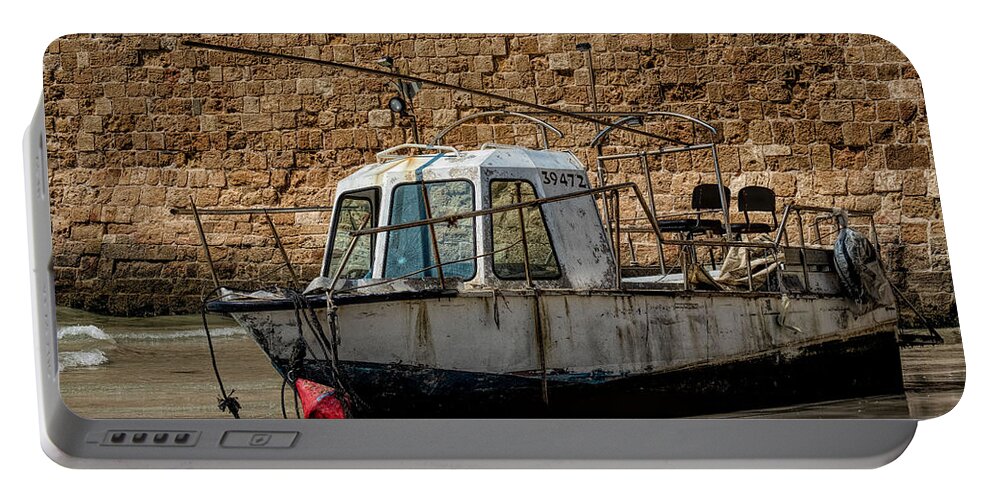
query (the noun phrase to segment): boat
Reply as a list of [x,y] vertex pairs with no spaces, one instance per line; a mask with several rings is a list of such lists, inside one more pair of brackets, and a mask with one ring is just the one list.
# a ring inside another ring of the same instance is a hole
[[[656,232],[661,247],[679,247],[686,270],[657,268],[654,273],[622,265],[620,235],[627,228],[602,223],[596,195],[607,193],[610,205],[626,190],[641,196],[636,184],[616,184],[591,189],[586,169],[573,153],[490,144],[469,152],[436,145],[406,144],[391,148],[338,184],[322,272],[303,293],[287,289],[241,293],[226,289],[206,304],[209,312],[228,314],[248,330],[282,376],[347,389],[358,416],[377,417],[637,417],[691,415],[737,408],[902,392],[902,381],[896,331],[897,314],[892,295],[860,303],[843,286],[833,245],[786,245],[786,223],[806,212],[830,216],[836,225],[855,215],[841,209],[789,206],[774,240],[753,242],[719,239],[671,240]],[[749,277],[728,280],[728,265],[743,250],[754,255],[744,260]],[[710,246],[728,250],[720,266],[689,262],[707,255]],[[645,224],[661,231],[655,217],[647,216]]]
[[[600,124],[591,143],[597,164],[589,169],[573,151],[549,148],[547,136],[562,132],[539,113],[501,110],[469,114],[439,132],[432,140],[391,146],[337,184],[320,273],[307,286],[241,290],[221,286],[205,304],[205,311],[230,316],[248,331],[280,375],[303,398],[307,417],[321,398],[335,403],[331,415],[359,418],[635,418],[697,416],[735,410],[903,392],[894,294],[882,268],[872,213],[806,205],[795,200],[770,213],[772,221],[759,224],[742,198],[761,200],[772,191],[760,186],[736,193],[744,212],[731,214],[733,198],[718,164],[716,129],[701,119],[669,111],[577,113]],[[715,178],[694,190],[691,212],[656,206],[648,157],[709,150]],[[609,133],[634,130],[645,120],[675,120],[700,129],[705,140],[607,156],[600,147]],[[498,117],[525,120],[538,128],[536,146],[489,143],[461,150],[443,143],[447,134],[467,122]],[[606,163],[640,158],[645,182],[607,182]]]

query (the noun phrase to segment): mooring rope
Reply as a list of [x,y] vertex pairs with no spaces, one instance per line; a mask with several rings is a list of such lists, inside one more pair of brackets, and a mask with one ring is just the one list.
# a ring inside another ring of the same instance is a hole
[[330,362],[330,374],[323,370],[325,377],[329,379],[335,388],[345,394],[353,404],[364,406],[363,401],[358,397],[347,378],[339,368],[337,346],[340,342],[337,335],[336,316],[333,302],[328,304],[328,321],[332,339],[329,339],[322,326],[313,307],[304,295],[293,289],[287,289],[283,292],[292,302],[296,311],[298,326],[302,324],[300,317],[301,312],[307,325],[317,340],[323,352],[325,361]]
[[240,419],[239,413],[241,406],[237,398],[233,396],[234,388],[230,393],[226,391],[217,364],[214,346],[207,322],[205,302],[200,309],[202,321],[208,344],[213,370],[220,389],[221,397],[218,398],[218,407],[222,412],[229,411],[235,419]]
[[[320,367],[319,370],[335,389],[346,395],[349,401],[358,406],[366,406],[357,395],[340,369],[337,348],[340,341],[337,334],[336,311],[332,301],[328,303],[328,317],[331,340],[325,332],[312,305],[304,295],[296,289],[275,287],[271,290],[289,299],[294,309],[297,331],[297,342],[289,365],[281,367],[272,359],[274,366],[283,378],[280,393],[280,402],[283,418],[287,418],[285,391],[287,384],[291,387],[294,397],[294,407],[297,417],[300,418],[299,397],[296,387],[296,373],[304,369],[304,359],[308,353],[316,360],[321,358],[304,336],[304,324],[316,340],[321,356],[330,366]],[[218,400],[218,408],[222,411],[230,411],[235,418],[240,418],[239,413],[241,406],[237,398],[233,396],[234,390],[228,392],[225,387],[217,364],[215,349],[207,321],[207,303],[218,298],[224,298],[218,294],[223,288],[218,286],[203,297],[200,310],[202,323],[207,339],[213,369],[221,394]],[[266,354],[272,358],[272,353],[266,350]]]
[[286,411],[285,402],[285,391],[287,384],[287,378],[283,376],[282,383],[280,393],[280,399],[282,415],[283,419],[289,419]]

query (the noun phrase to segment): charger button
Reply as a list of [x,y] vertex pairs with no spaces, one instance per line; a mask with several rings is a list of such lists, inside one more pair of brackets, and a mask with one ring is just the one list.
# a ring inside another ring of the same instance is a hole
[[220,445],[227,448],[289,448],[294,445],[298,434],[297,432],[276,432],[254,431],[228,431],[223,435]]

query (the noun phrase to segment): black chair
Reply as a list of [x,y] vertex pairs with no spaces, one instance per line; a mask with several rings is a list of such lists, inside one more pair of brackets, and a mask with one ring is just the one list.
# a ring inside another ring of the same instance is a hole
[[[678,233],[684,233],[689,235],[710,232],[722,232],[722,220],[702,218],[701,214],[697,214],[696,218],[682,219],[659,219],[658,224],[661,232]],[[700,184],[695,187],[692,193],[691,206],[693,210],[718,210],[722,209],[719,186],[715,184]],[[731,194],[729,187],[724,187],[725,200],[730,200]]]
[[[702,213],[697,213],[696,218],[686,219],[662,219],[657,221],[661,232],[679,233],[685,235],[689,239],[693,239],[693,235],[710,232],[715,233],[723,233],[723,224],[721,220],[702,218]],[[715,184],[698,184],[692,192],[691,205],[692,209],[697,211],[708,210],[721,210],[722,206],[719,186]],[[716,261],[713,247],[708,247],[711,266],[716,269]],[[725,202],[730,200],[731,193],[729,188],[723,186]],[[695,252],[691,252],[692,257],[695,261]]]
[[[759,186],[747,186],[738,191],[738,210],[744,214],[745,223],[737,223],[731,224],[731,232],[736,235],[747,234],[769,233],[779,227],[776,215],[776,196],[773,190]],[[772,220],[772,225],[752,221],[749,214],[756,212],[767,212],[771,214]]]

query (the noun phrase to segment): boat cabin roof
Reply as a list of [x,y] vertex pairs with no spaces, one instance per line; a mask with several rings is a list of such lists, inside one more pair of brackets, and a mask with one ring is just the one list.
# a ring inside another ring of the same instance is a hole
[[514,170],[537,170],[541,169],[574,170],[585,173],[585,166],[569,151],[536,150],[513,146],[484,145],[484,149],[467,151],[457,151],[453,148],[434,153],[403,156],[385,156],[382,161],[367,164],[338,183],[337,193],[372,187],[382,188],[404,182],[414,182],[458,178],[478,178],[481,170],[501,169]]

